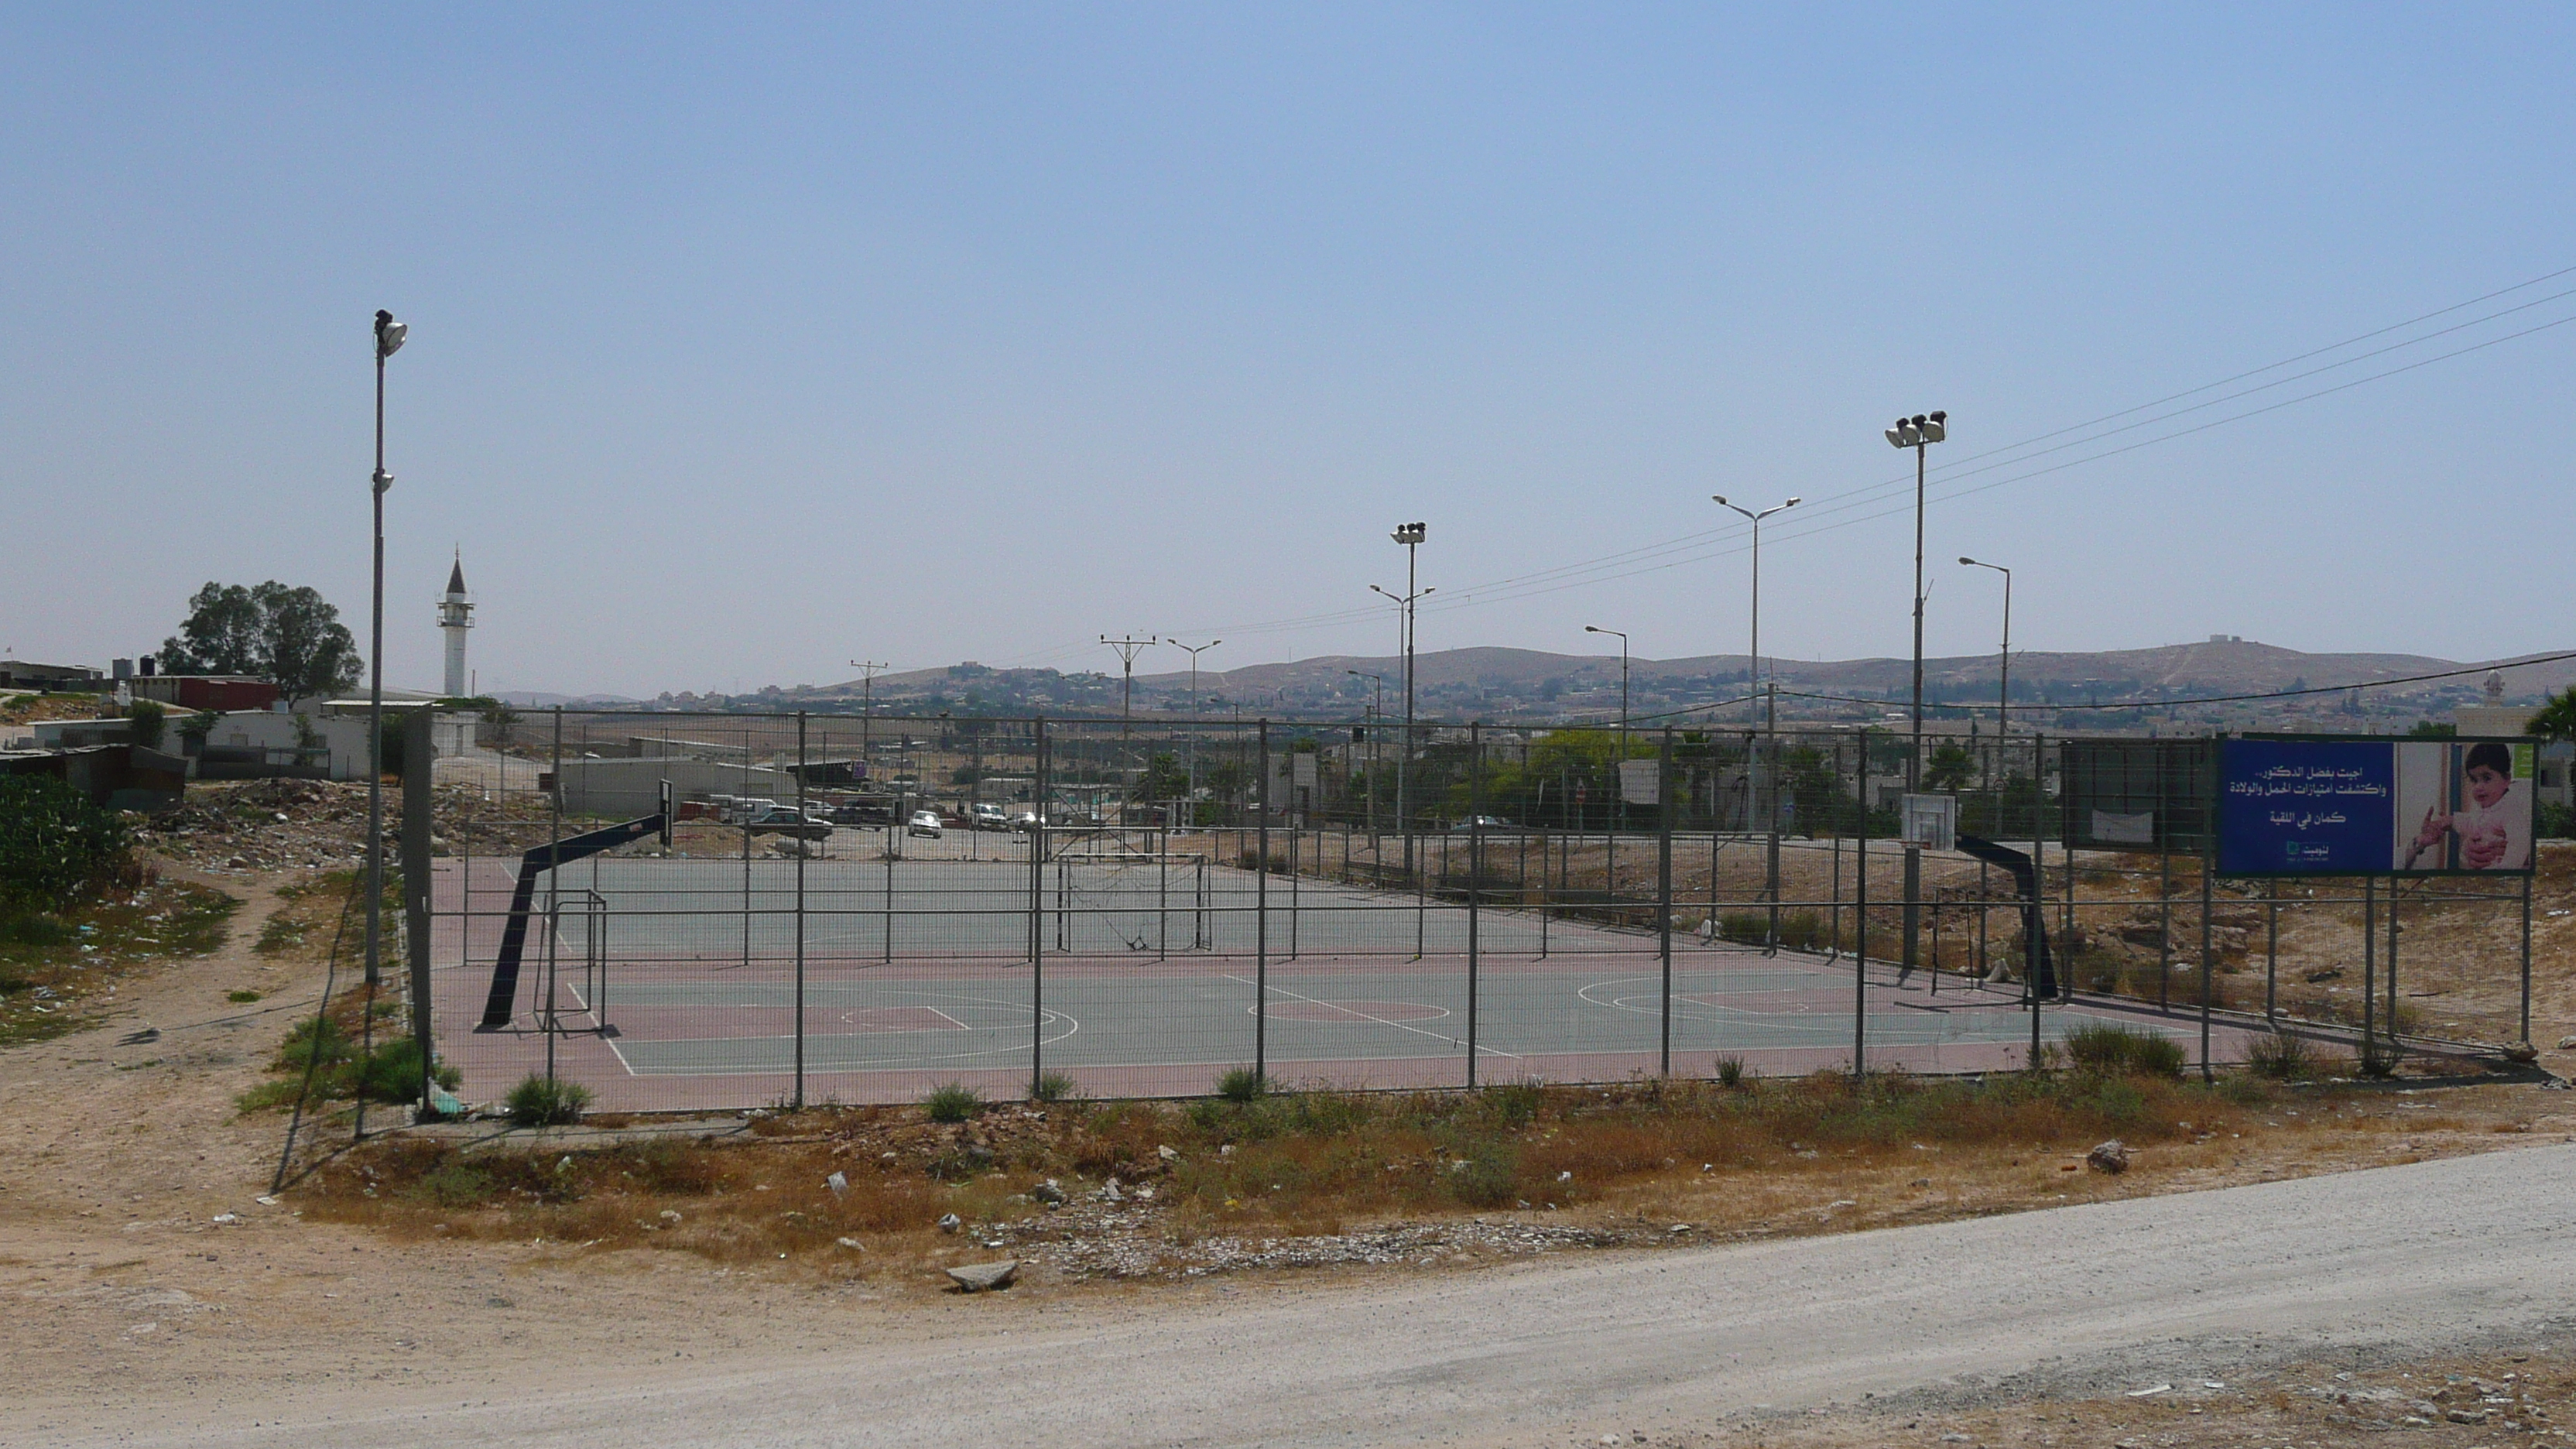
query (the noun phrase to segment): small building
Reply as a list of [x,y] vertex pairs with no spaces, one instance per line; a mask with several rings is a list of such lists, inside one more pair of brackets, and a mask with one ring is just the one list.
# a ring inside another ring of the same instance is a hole
[[122,742],[42,751],[0,751],[0,775],[47,776],[63,780],[95,802],[112,809],[158,811],[176,807],[182,801],[188,767],[186,759]]
[[254,676],[224,675],[145,675],[129,680],[134,696],[195,710],[229,713],[272,709],[280,698],[277,686],[270,681]]
[[65,692],[100,691],[107,683],[103,671],[89,666],[48,664],[18,660],[0,660],[0,688]]

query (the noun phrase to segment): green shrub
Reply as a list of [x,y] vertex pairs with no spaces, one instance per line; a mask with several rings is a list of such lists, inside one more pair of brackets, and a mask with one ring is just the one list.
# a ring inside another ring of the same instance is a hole
[[1723,1087],[1735,1090],[1744,1086],[1748,1075],[1746,1064],[1740,1056],[1730,1054],[1721,1056],[1716,1060],[1714,1078]]
[[1042,1072],[1033,1083],[1032,1095],[1035,1100],[1044,1103],[1057,1103],[1077,1099],[1080,1094],[1077,1083],[1069,1074],[1059,1071]]
[[1767,913],[1739,911],[1725,913],[1719,918],[1718,935],[1728,941],[1745,944],[1762,944],[1768,935],[1769,925]]
[[576,1124],[592,1099],[590,1090],[577,1083],[531,1074],[510,1091],[505,1100],[505,1108],[514,1125],[527,1127]]
[[2066,1053],[2078,1068],[2096,1072],[2178,1078],[2187,1059],[2182,1045],[2162,1035],[2108,1023],[2087,1023],[2068,1032],[2063,1043]]
[[166,711],[160,703],[150,700],[136,700],[127,710],[129,725],[128,737],[131,743],[146,749],[158,750],[164,737]]
[[1257,1101],[1267,1093],[1267,1084],[1261,1073],[1250,1067],[1238,1067],[1227,1071],[1218,1080],[1216,1090],[1218,1097],[1228,1102],[1247,1104]]
[[1812,910],[1801,910],[1784,914],[1781,918],[1778,943],[1784,949],[1806,952],[1815,950],[1829,935],[1818,913]]
[[130,858],[131,835],[120,816],[93,805],[84,794],[49,776],[0,776],[0,903],[14,899],[41,910],[63,904],[84,886],[112,874]]
[[227,992],[226,1000],[234,1004],[251,1004],[263,999],[262,993],[248,989],[236,989]]
[[1519,1198],[1517,1153],[1506,1143],[1477,1143],[1456,1160],[1464,1166],[1453,1165],[1445,1179],[1451,1192],[1463,1205],[1474,1208],[1497,1208],[1513,1205]]
[[[373,1101],[408,1103],[420,1100],[420,1056],[417,1041],[405,1035],[377,1047],[357,1074],[359,1094]],[[452,1090],[461,1082],[461,1072],[451,1064],[434,1064],[432,1076],[439,1086]]]
[[1525,1126],[1534,1120],[1544,1099],[1544,1086],[1534,1078],[1485,1088],[1482,1094],[1485,1105],[1491,1115],[1504,1125],[1515,1128]]
[[968,1085],[953,1081],[936,1087],[924,1101],[925,1110],[932,1121],[951,1124],[965,1122],[978,1113],[984,1105],[980,1091]]

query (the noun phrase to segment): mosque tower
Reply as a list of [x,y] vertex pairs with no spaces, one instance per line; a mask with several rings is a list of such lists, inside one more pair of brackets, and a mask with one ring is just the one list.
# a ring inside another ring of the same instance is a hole
[[439,625],[445,636],[444,696],[452,698],[463,697],[469,692],[466,662],[466,631],[472,627],[471,612],[475,606],[469,601],[462,576],[460,548],[439,608]]

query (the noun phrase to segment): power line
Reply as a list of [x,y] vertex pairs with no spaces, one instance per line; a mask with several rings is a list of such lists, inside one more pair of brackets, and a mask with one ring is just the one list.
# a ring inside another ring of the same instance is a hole
[[[2189,705],[2259,701],[2317,695],[2347,693],[2546,664],[2576,659],[2576,650],[2508,661],[2483,663],[2444,671],[2370,681],[2231,695],[2060,704],[2048,703],[2025,705],[2021,708],[2051,711],[2112,710],[2177,707]],[[1886,706],[1896,701],[1783,689],[1784,696],[1858,705]],[[1936,708],[1974,710],[1984,706],[1940,703]]]

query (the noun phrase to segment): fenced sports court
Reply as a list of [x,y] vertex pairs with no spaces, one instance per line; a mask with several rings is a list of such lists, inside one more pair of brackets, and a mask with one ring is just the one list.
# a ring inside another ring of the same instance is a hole
[[[1916,856],[1915,907],[1905,908],[1907,864],[1879,796],[1905,773],[1886,736],[1424,727],[1408,741],[1349,727],[559,712],[525,718],[446,761],[427,913],[433,1033],[471,1100],[491,1100],[530,1072],[581,1081],[600,1110],[717,1109],[795,1102],[910,1101],[951,1080],[1012,1097],[1054,1078],[1089,1096],[1199,1095],[1237,1067],[1279,1082],[1398,1089],[1712,1073],[1729,1056],[1767,1076],[1854,1067],[1953,1073],[2014,1068],[2077,1025],[2107,1020],[2176,1037],[2196,1061],[2236,1062],[2268,1023],[2300,1019],[2268,969],[2259,1007],[2222,958],[2167,929],[2151,990],[2081,951],[2082,883],[2140,868],[2114,854],[2053,849],[2055,745],[2018,738],[1970,759],[1967,820],[2042,860],[2031,879],[1954,852]],[[2036,912],[2058,944],[2053,961],[2033,962],[2025,928]],[[924,807],[946,816],[934,835],[908,823]]]

